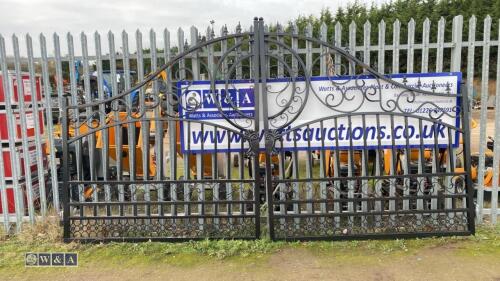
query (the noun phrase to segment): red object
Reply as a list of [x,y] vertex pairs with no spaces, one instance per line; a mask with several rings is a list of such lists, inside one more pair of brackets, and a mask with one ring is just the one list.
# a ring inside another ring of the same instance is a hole
[[[12,184],[8,183],[6,187],[7,206],[7,210],[9,214],[14,214],[16,210],[15,211],[16,205],[14,195],[14,190]],[[37,207],[39,206],[39,196],[40,198],[39,190],[39,186],[38,179],[34,179],[32,186],[32,191],[34,205]],[[26,183],[21,183],[20,185],[22,193],[23,203],[24,208],[27,209],[27,200]],[[3,213],[3,208],[2,204],[3,200],[2,195],[3,197],[3,192],[0,192],[0,213]]]
[[[26,73],[21,73],[23,89],[24,97],[24,103],[31,103],[32,99],[31,94],[31,86],[29,77],[31,77]],[[10,99],[12,105],[19,105],[19,97],[17,81],[16,77],[14,72],[9,71],[8,76],[11,82],[13,89],[13,94]],[[0,72],[0,105],[6,105],[6,97],[7,95],[4,91],[3,85],[5,80],[4,79],[5,77]],[[39,76],[36,76],[35,80],[36,96],[36,101],[41,101],[42,99],[41,80]]]
[[[9,135],[7,119],[7,114],[5,110],[0,110],[0,140],[5,143],[9,141]],[[34,139],[35,133],[35,120],[33,110],[29,109],[31,110],[26,111],[26,120],[27,130],[26,137],[30,140]],[[18,142],[22,141],[21,119],[20,114],[17,108],[14,112],[16,128],[16,133],[14,137],[14,141]],[[43,109],[39,109],[39,122],[40,134],[43,135],[44,133]]]
[[[25,169],[24,154],[21,146],[14,149],[16,155],[14,161],[11,161],[11,151],[9,147],[2,148],[4,167],[4,177],[8,180],[12,180],[12,173],[14,168],[17,168],[17,175],[19,179],[24,179],[25,175]],[[36,146],[34,142],[29,144],[29,149],[30,168],[32,175],[36,174],[38,170],[37,167],[38,167]],[[42,158],[43,164],[42,171],[47,170],[48,164],[48,160],[45,151],[46,145],[42,143]]]
[[[7,188],[6,191],[7,199],[8,213],[15,213],[15,207],[14,192],[12,188]],[[0,192],[0,213],[3,213],[3,208],[2,203],[3,205],[3,200],[2,198],[3,194],[4,193]]]

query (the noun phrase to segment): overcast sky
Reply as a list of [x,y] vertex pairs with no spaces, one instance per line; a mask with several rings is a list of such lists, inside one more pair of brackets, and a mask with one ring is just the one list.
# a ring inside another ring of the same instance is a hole
[[[240,21],[244,29],[250,25],[254,16],[259,16],[269,23],[286,23],[299,15],[319,14],[322,8],[330,8],[333,12],[340,6],[345,6],[354,0],[305,0],[301,1],[283,0],[172,0],[146,0],[140,1],[122,0],[0,0],[0,33],[5,37],[9,37],[14,33],[23,37],[27,32],[36,37],[42,32],[48,36],[57,31],[62,38],[68,31],[76,35],[83,31],[91,33],[97,30],[102,33],[109,31],[119,32],[123,30],[133,32],[137,29],[147,31],[151,28],[159,32],[166,28],[175,32],[180,26],[187,32],[192,25],[196,26],[200,31],[205,32],[211,20],[215,20],[215,29],[218,34],[221,26],[226,23],[230,31],[234,31],[234,27]],[[373,3],[380,4],[386,0],[359,0],[358,2],[369,4]]]

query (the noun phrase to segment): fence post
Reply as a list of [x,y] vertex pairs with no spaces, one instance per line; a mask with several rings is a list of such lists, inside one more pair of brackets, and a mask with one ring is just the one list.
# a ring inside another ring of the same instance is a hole
[[[6,184],[4,177],[4,169],[0,169],[0,179],[1,195],[2,199],[1,203],[3,207],[2,212],[4,223],[5,232],[9,233],[8,232],[10,228],[10,221],[8,209]],[[0,34],[0,67],[1,67],[3,83],[2,82],[4,94],[5,96],[9,91],[10,80],[7,69],[7,65],[4,39]],[[3,151],[0,151],[0,167],[5,167],[3,157]],[[7,97],[6,101],[11,99]],[[8,124],[10,123],[8,120]]]
[[427,73],[428,71],[429,52],[430,32],[430,22],[429,18],[426,18],[423,24],[422,39],[422,61],[421,72],[423,73]]
[[[34,224],[35,220],[34,207],[33,186],[29,155],[28,132],[26,110],[24,101],[25,97],[24,92],[24,85],[21,72],[21,59],[18,39],[16,35],[12,35],[12,39],[14,51],[15,65],[14,65],[19,106],[19,115],[20,115],[22,146],[24,162],[24,179],[26,191],[26,198],[28,209],[29,223]],[[24,198],[23,193],[21,189],[21,193],[22,201]],[[23,208],[20,212],[24,213]],[[14,115],[13,119],[17,119]],[[14,149],[11,145],[11,150]]]
[[[492,17],[488,16],[484,19],[483,46],[481,87],[481,101],[480,124],[480,134],[478,176],[477,195],[478,209],[478,215],[482,215],[484,204],[484,185],[486,142],[487,110],[488,88],[489,66],[490,44],[491,18]],[[478,222],[482,222],[482,218],[478,217]]]
[[[35,125],[34,127],[35,133],[36,161],[39,190],[41,212],[42,218],[45,218],[47,211],[46,192],[45,183],[46,185],[45,176],[45,169],[43,161],[43,157],[45,153],[42,146],[42,142],[41,138],[43,137],[40,125],[44,125],[43,116],[41,121],[40,119],[38,102],[37,93],[38,89],[36,85],[37,84],[35,75],[33,51],[32,41],[31,37],[28,33],[26,36],[26,40],[28,56],[28,62],[29,78],[31,93],[31,99],[33,114],[33,118]],[[32,164],[30,158],[27,162],[28,162],[31,167]]]
[[[491,199],[491,222],[495,224],[497,223],[498,207],[498,195],[499,185],[500,163],[500,99],[500,51],[498,51],[497,54],[496,84],[495,101],[495,139],[493,151],[494,151],[493,166],[493,171],[494,171],[492,187],[491,192],[492,192]],[[499,45],[500,43],[500,31],[499,33]],[[500,28],[500,25],[497,27]]]
[[62,194],[63,200],[63,238],[66,240],[70,238],[70,223],[69,219],[70,215],[70,205],[69,194],[70,190],[69,181],[69,163],[68,138],[68,131],[69,127],[68,118],[68,104],[67,97],[65,96],[60,98],[62,102],[61,105],[62,112],[61,125],[61,132],[63,156],[62,160],[63,170],[63,190]]
[[[44,35],[40,33],[41,61],[42,59],[42,76],[44,88],[45,96],[45,103],[47,130],[47,134],[50,136],[54,136],[53,123],[52,106],[52,102],[51,98],[52,94],[52,87],[50,86],[48,62],[46,44],[46,39]],[[49,161],[51,177],[51,181],[52,195],[53,205],[56,213],[59,214],[60,210],[59,189],[59,183],[57,177],[57,170],[55,156],[55,145],[53,137],[48,137],[48,144],[50,148]]]

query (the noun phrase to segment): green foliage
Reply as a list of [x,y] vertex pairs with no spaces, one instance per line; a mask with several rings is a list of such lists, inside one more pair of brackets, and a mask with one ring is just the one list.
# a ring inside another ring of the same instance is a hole
[[[288,29],[295,23],[302,32],[309,23],[313,28],[313,35],[317,37],[322,23],[326,24],[328,28],[328,40],[332,43],[335,25],[340,22],[342,29],[343,46],[348,38],[349,25],[355,22],[357,34],[356,39],[358,45],[363,45],[363,25],[367,22],[371,23],[372,34],[370,40],[372,44],[378,44],[378,24],[383,20],[386,25],[385,44],[392,44],[393,38],[393,25],[396,20],[401,22],[400,44],[406,44],[408,39],[407,26],[412,18],[415,22],[415,43],[421,43],[423,35],[423,23],[428,18],[430,22],[430,43],[437,42],[438,22],[442,17],[445,21],[445,42],[450,42],[452,38],[452,24],[454,16],[463,15],[463,27],[462,40],[468,41],[469,20],[473,15],[477,18],[476,31],[476,40],[483,40],[483,21],[489,15],[492,19],[491,40],[498,40],[498,26],[500,15],[500,0],[396,0],[377,6],[373,5],[369,7],[365,4],[356,1],[345,8],[340,8],[333,13],[328,7],[321,10],[319,17],[312,15],[302,15],[289,22]],[[475,58],[475,68],[476,74],[480,71],[481,61],[481,50],[477,50]],[[450,64],[450,52],[445,50],[444,59],[444,66],[445,72]],[[429,59],[430,63],[435,60],[436,52],[431,50]],[[401,71],[405,71],[406,60],[401,59]],[[490,57],[495,57],[497,52],[496,48],[491,48]],[[497,62],[492,61],[489,69],[495,69]],[[386,58],[386,69],[390,69],[391,62]],[[416,71],[418,71],[418,53],[416,52],[415,60],[417,64]],[[465,71],[466,63],[462,63],[462,71]],[[462,52],[462,57],[466,58],[466,52]]]

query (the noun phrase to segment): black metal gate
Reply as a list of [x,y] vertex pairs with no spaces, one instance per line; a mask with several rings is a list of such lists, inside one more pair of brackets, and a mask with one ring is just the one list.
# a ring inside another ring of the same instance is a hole
[[[255,239],[261,236],[261,221],[272,239],[339,239],[474,234],[474,209],[469,171],[470,159],[468,119],[468,102],[465,95],[452,91],[452,85],[426,84],[410,74],[390,77],[378,73],[345,50],[315,38],[281,31],[266,31],[262,19],[255,18],[252,30],[215,38],[209,33],[191,48],[180,46],[179,54],[160,67],[156,68],[156,57],[151,53],[152,73],[144,77],[141,52],[137,54],[137,70],[140,82],[131,88],[127,81],[121,94],[106,97],[101,58],[98,52],[96,97],[93,97],[90,73],[87,68],[81,91],[82,101],[63,104],[62,132],[64,204],[64,236],[66,240],[94,241],[99,240],[171,240],[215,238]],[[323,50],[319,56],[295,51],[299,45]],[[457,105],[445,108],[431,99],[457,99]],[[129,76],[129,57],[123,56],[124,75]],[[116,63],[111,55],[111,78],[117,75]],[[250,112],[240,102],[246,97],[254,108]],[[251,88],[241,97],[240,83]],[[325,115],[318,118],[307,117],[317,110]],[[118,83],[113,79],[111,87],[117,94]],[[211,121],[213,117],[224,120],[224,124]],[[458,121],[454,124],[445,121],[451,118]]]

